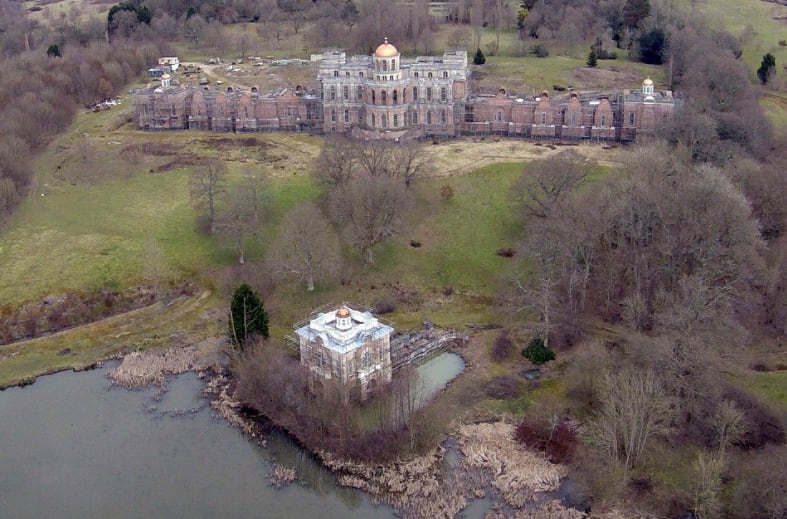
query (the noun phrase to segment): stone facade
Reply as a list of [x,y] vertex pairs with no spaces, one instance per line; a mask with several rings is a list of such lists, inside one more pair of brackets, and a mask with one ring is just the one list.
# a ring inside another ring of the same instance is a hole
[[648,77],[637,91],[624,90],[606,93],[570,93],[554,99],[546,90],[537,96],[512,96],[501,90],[495,95],[469,95],[469,72],[466,51],[445,52],[441,57],[403,58],[397,49],[386,41],[370,56],[347,56],[342,52],[329,52],[316,56],[318,87],[308,92],[302,86],[262,95],[255,86],[244,92],[228,86],[224,91],[203,87],[173,85],[169,82],[143,90],[135,96],[135,117],[140,130],[188,129],[227,132],[277,131],[339,132],[351,134],[359,138],[400,140],[467,135],[500,135],[533,139],[572,140],[635,141],[638,137],[656,132],[670,120],[677,103],[670,91],[658,92]]
[[304,325],[297,328],[295,333],[298,337],[301,363],[308,369],[312,383],[319,383],[326,380],[338,382],[346,391],[346,396],[355,390],[362,400],[376,387],[391,382],[392,372],[390,337],[394,331],[392,327],[382,323],[369,312],[361,312],[343,305],[336,309],[325,313],[321,313]]

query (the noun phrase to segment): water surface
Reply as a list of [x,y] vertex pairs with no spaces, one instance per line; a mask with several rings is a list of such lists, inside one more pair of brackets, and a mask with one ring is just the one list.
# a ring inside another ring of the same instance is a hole
[[[66,372],[39,378],[34,385],[0,391],[0,515],[4,518],[148,518],[153,517],[182,518],[343,518],[348,517],[393,518],[390,507],[374,506],[364,494],[335,485],[333,476],[284,435],[271,436],[268,449],[257,446],[238,431],[216,419],[199,395],[200,381],[191,373],[172,380],[170,391],[157,400],[155,390],[137,391],[111,389],[104,369],[83,373]],[[296,468],[304,482],[278,490],[268,484],[272,460]]]

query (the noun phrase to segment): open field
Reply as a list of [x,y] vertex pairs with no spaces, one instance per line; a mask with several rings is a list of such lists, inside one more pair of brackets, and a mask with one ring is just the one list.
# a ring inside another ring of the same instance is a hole
[[752,81],[757,81],[756,70],[759,66],[763,55],[768,52],[773,53],[776,58],[777,68],[783,80],[784,74],[780,68],[787,63],[787,47],[778,46],[778,42],[787,38],[787,6],[761,0],[706,0],[699,2],[692,2],[698,12],[706,16],[711,20],[715,20],[734,35],[742,38],[744,52],[742,58],[749,66],[751,70]]

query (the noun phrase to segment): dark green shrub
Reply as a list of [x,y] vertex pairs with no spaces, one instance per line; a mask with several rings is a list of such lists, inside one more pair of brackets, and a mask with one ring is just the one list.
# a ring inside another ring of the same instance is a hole
[[537,365],[539,365],[555,359],[555,352],[549,348],[545,346],[543,339],[539,337],[537,337],[530,341],[527,347],[523,349],[522,354],[532,362]]

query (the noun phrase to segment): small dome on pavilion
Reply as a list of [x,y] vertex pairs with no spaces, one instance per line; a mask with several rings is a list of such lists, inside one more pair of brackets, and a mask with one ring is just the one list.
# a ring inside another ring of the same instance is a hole
[[388,43],[387,37],[385,38],[383,43],[376,48],[374,55],[381,58],[395,57],[400,54],[396,47]]
[[641,83],[646,86],[651,86],[654,84],[653,80],[648,77]]
[[339,307],[336,313],[336,317],[339,318],[345,318],[350,317],[350,312],[348,308],[343,306]]

